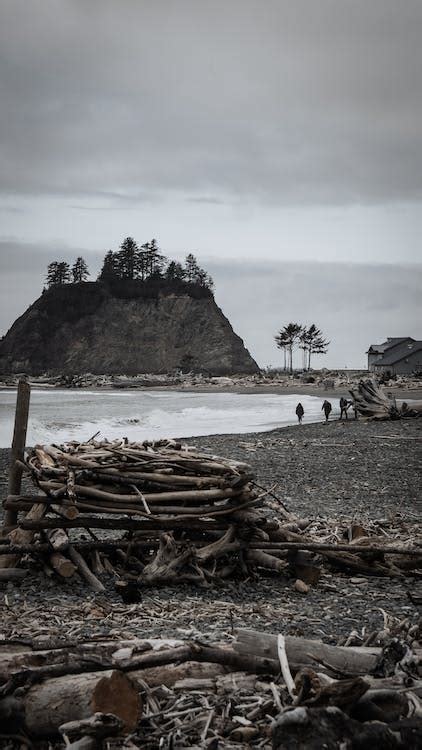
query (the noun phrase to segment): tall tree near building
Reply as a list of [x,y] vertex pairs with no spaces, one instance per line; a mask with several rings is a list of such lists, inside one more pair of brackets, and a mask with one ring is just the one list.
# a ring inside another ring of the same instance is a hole
[[80,256],[79,256],[72,267],[72,273],[73,283],[80,283],[86,281],[86,280],[90,274],[88,268],[86,261]]
[[291,374],[293,371],[293,352],[299,341],[303,329],[301,325],[292,322],[288,324],[276,334],[275,339],[277,347],[286,351],[288,355],[288,368]]
[[324,338],[322,331],[314,324],[311,324],[308,328],[304,327],[301,334],[301,341],[307,355],[307,361],[305,364],[305,369],[310,369],[311,363],[311,358],[312,354],[326,354],[330,342]]

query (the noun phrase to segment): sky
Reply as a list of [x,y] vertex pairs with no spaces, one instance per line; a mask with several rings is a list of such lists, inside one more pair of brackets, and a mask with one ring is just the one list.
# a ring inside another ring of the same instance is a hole
[[168,257],[180,259],[192,251],[216,279],[216,300],[261,366],[281,360],[272,340],[275,332],[291,319],[319,325],[331,341],[329,352],[320,365],[362,367],[369,344],[397,334],[421,337],[422,143],[422,2],[411,0],[249,0],[1,0],[0,9],[0,334],[39,295],[48,261],[83,254],[95,274],[107,249],[117,249],[125,236],[133,236],[141,243],[155,236]]

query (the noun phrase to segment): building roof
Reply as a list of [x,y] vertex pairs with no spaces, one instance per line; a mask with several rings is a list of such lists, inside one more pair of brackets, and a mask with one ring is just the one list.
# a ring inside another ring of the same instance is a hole
[[375,361],[374,366],[385,366],[392,365],[402,360],[419,351],[422,351],[422,341],[418,341],[406,339],[400,346],[394,348],[394,350],[389,353],[388,352],[376,362]]
[[386,341],[380,344],[371,345],[367,353],[377,353],[381,354],[393,347],[395,347],[402,342],[413,341],[415,340],[410,337],[389,337]]

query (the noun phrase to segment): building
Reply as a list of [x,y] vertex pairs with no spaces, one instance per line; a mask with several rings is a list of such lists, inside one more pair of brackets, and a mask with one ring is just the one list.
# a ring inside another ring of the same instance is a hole
[[399,337],[393,338],[391,337],[381,344],[371,345],[367,352],[368,358],[368,370],[380,374],[388,373],[392,375],[409,375],[415,373],[422,373],[422,341],[418,341],[410,337]]

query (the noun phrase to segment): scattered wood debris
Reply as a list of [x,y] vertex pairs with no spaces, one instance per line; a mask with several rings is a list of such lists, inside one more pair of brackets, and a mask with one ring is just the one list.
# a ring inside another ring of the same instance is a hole
[[376,725],[377,737],[395,737],[395,743],[387,746],[402,748],[418,748],[422,735],[422,631],[420,623],[411,625],[387,618],[386,627],[374,636],[374,646],[354,645],[352,633],[347,646],[327,645],[319,641],[254,631],[238,630],[234,639],[208,644],[196,641],[143,639],[52,642],[42,648],[35,640],[24,643],[3,643],[0,652],[0,710],[3,738],[8,737],[10,748],[54,741],[54,747],[90,748],[101,747],[177,750],[184,748],[241,748],[254,747],[262,749],[332,747],[355,747],[362,736],[369,735]]

